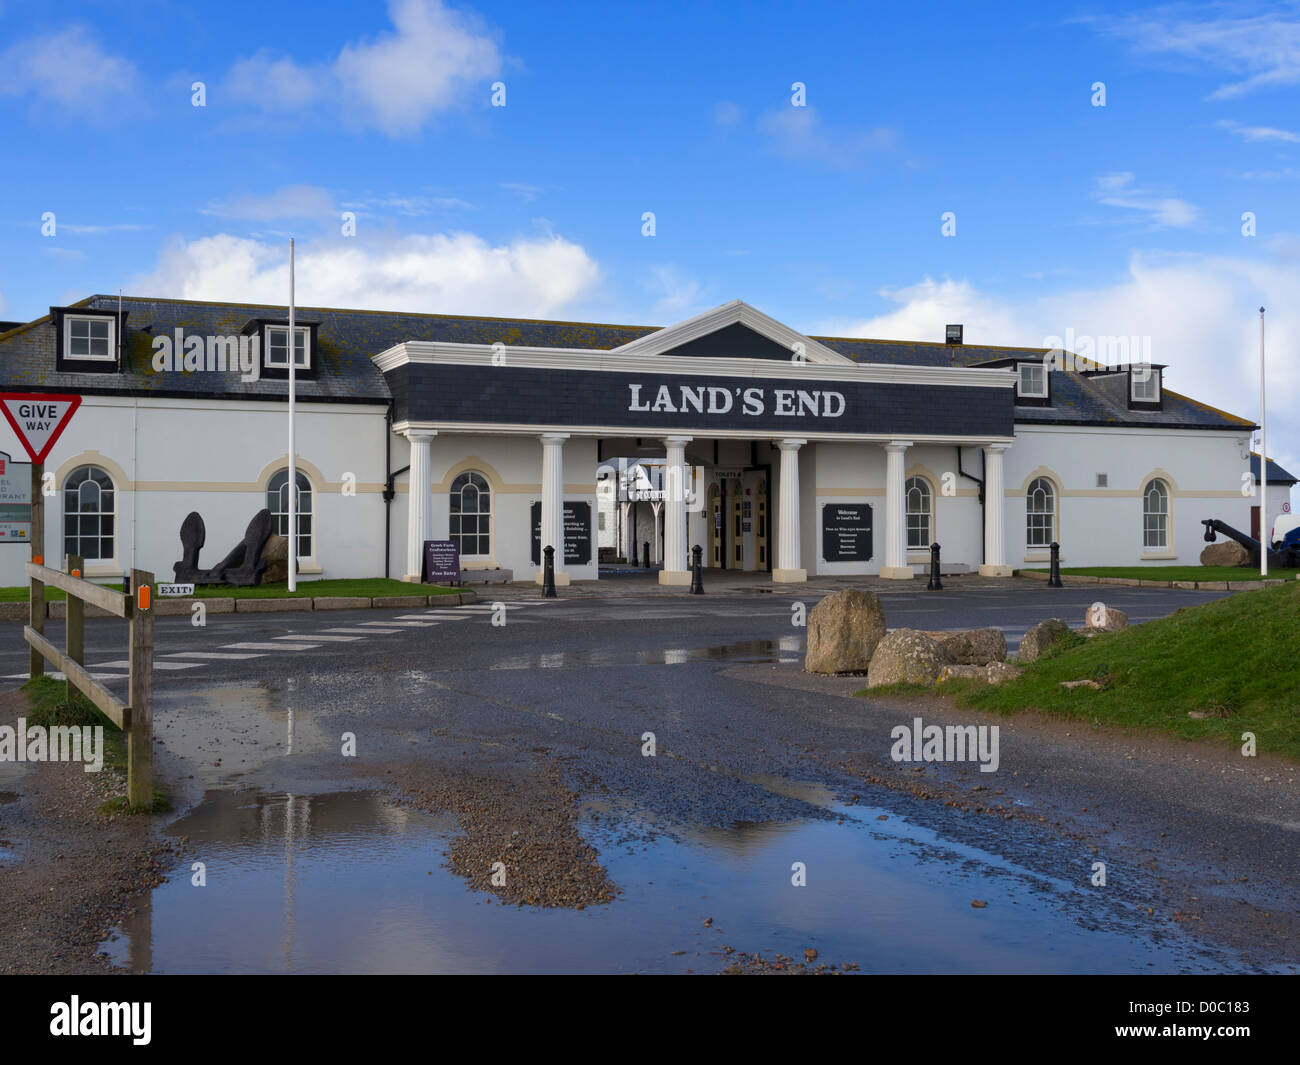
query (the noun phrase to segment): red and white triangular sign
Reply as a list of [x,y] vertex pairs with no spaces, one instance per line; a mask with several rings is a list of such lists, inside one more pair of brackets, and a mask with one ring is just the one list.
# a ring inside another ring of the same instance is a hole
[[79,395],[0,393],[0,408],[34,463],[42,463],[64,430],[81,402]]

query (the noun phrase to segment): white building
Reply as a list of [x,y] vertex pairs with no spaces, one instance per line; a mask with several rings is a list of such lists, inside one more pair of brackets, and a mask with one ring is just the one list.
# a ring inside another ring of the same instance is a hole
[[[302,308],[297,314],[299,549],[304,577],[420,577],[425,541],[454,540],[465,570],[540,580],[537,543],[556,546],[557,583],[598,578],[598,469],[625,460],[662,468],[660,501],[605,500],[606,528],[620,556],[649,541],[664,583],[687,583],[688,548],[699,543],[708,566],[771,572],[774,582],[797,582],[817,574],[871,574],[908,580],[928,561],[928,544],[940,542],[945,563],[995,575],[1045,563],[1055,540],[1065,566],[1195,564],[1206,517],[1249,530],[1249,422],[1162,388],[1160,365],[1143,372],[1093,366],[1066,372],[1044,350],[804,336],[737,300],[674,326],[659,328]],[[208,526],[202,564],[215,562],[237,543],[254,512],[267,505],[287,533],[287,310],[273,307],[127,298],[95,296],[0,333],[0,375],[5,392],[79,394],[83,404],[47,459],[46,558],[84,555],[90,576],[115,577],[134,565],[170,580],[185,514],[198,510]],[[0,538],[0,584],[21,585],[28,544]],[[0,450],[19,461],[23,448],[5,425]]]

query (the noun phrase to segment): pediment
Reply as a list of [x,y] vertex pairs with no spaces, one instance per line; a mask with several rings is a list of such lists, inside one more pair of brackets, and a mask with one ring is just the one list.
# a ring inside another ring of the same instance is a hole
[[663,328],[613,350],[618,353],[675,357],[760,359],[793,362],[800,353],[808,363],[848,363],[852,361],[737,299],[683,322]]

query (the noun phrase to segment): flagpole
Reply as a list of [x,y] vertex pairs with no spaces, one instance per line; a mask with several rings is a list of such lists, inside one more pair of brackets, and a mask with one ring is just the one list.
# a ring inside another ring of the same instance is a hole
[[288,385],[289,440],[288,447],[288,515],[287,587],[290,592],[297,591],[297,539],[296,458],[295,433],[296,380],[296,345],[294,277],[294,239],[290,237],[289,283],[289,317],[287,350],[289,371]]
[[1260,565],[1261,578],[1266,578],[1268,574],[1268,553],[1271,543],[1271,528],[1268,523],[1267,488],[1268,490],[1267,469],[1268,458],[1266,439],[1265,352],[1265,308],[1260,306],[1260,376],[1261,434],[1260,481],[1262,492],[1260,506],[1260,538],[1261,542]]

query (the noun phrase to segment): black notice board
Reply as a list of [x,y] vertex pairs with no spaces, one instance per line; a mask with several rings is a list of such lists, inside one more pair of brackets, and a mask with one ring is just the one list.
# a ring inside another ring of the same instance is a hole
[[424,572],[421,580],[426,583],[454,583],[460,580],[459,550],[457,544],[450,540],[424,540]]
[[[592,556],[592,530],[591,505],[587,502],[565,500],[564,505],[564,547],[563,562],[556,565],[580,565],[590,563]],[[541,502],[537,501],[531,504],[531,523],[532,527],[531,556],[533,564],[541,565],[540,527],[541,523]]]
[[871,560],[873,551],[872,534],[872,506],[864,503],[848,504],[824,504],[822,511],[822,558],[829,562],[865,562]]

